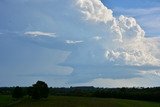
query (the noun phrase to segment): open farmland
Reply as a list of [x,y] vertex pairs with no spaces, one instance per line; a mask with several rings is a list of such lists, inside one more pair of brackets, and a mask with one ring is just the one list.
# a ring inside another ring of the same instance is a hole
[[[7,99],[4,95],[2,99],[2,95],[1,97],[1,101],[0,100],[1,107],[5,106],[3,105],[5,104],[9,107],[160,107],[160,103],[153,102],[139,101],[133,100],[119,99],[107,98],[103,98],[85,97],[80,97],[62,96],[51,96],[46,99],[37,100],[33,100],[29,98],[23,98],[22,100],[15,103],[14,101],[13,103],[8,95],[8,98],[10,100],[5,101],[7,100],[2,100],[5,98],[6,99]],[[4,103],[2,101],[6,102]],[[7,103],[7,102],[8,101],[8,105]]]

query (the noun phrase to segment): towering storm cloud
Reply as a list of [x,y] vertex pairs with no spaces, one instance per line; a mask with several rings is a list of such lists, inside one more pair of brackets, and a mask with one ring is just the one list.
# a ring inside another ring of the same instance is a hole
[[[153,41],[148,41],[145,37],[145,33],[144,31],[136,21],[134,18],[130,17],[126,17],[122,15],[117,19],[114,17],[111,10],[104,6],[100,0],[78,0],[78,4],[80,7],[81,11],[84,15],[85,19],[88,21],[93,21],[93,23],[103,24],[103,29],[105,29],[106,30],[104,34],[105,35],[100,35],[103,37],[103,41],[104,49],[106,50],[105,54],[106,60],[117,63],[118,64],[137,65],[159,65],[160,63],[159,59],[154,52],[151,51],[151,49],[156,47],[156,44],[154,43],[153,42],[151,46],[148,42],[152,42]],[[110,45],[108,47],[108,41],[112,41]]]
[[[1,16],[0,25],[0,51],[1,49],[0,58],[0,64],[2,75],[4,77],[12,77],[14,81],[8,81],[8,84],[14,82],[18,84],[24,84],[18,81],[23,77],[25,81],[30,81],[31,83],[37,79],[42,79],[49,82],[50,85],[60,86],[81,85],[89,85],[109,87],[124,86],[155,86],[160,85],[160,79],[159,75],[160,71],[160,50],[159,37],[146,37],[145,32],[137,22],[135,18],[122,15],[114,17],[114,11],[113,11],[103,4],[101,0],[27,0],[14,0],[14,2],[9,0],[0,1],[0,12]],[[2,82],[5,82],[6,78],[2,78]],[[14,71],[12,73],[9,68],[10,68]]]

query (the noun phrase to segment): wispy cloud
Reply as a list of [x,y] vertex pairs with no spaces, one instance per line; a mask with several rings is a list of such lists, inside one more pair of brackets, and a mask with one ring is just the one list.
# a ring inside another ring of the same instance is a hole
[[159,24],[160,20],[160,13],[158,14],[154,15],[156,14],[152,14],[150,15],[145,17],[145,15],[143,18],[143,16],[138,19],[139,21],[139,23],[140,21],[142,25],[150,30],[153,30],[153,32],[157,32],[155,31],[159,32],[160,26],[160,22]]
[[132,8],[128,9],[124,8],[115,8],[115,10],[114,8],[115,12],[126,14],[132,16],[140,16],[154,14],[160,14],[160,7],[155,7],[151,8]]
[[97,40],[97,41],[102,39],[102,37],[100,36],[96,36],[92,38],[95,40]]
[[112,79],[98,78],[86,83],[76,84],[73,85],[88,86],[103,87],[113,87],[111,88],[120,87],[148,87],[159,86],[160,84],[159,82],[156,82],[156,80],[160,80],[159,76],[158,78],[153,78],[152,76],[150,77],[139,77],[124,79]]
[[84,41],[79,41],[69,40],[64,41],[68,44],[73,44],[82,43]]
[[160,78],[160,70],[152,70],[150,71],[140,71],[140,75],[152,75],[159,76]]
[[46,32],[36,31],[29,31],[24,33],[25,35],[36,36],[34,37],[39,36],[45,36],[52,37],[56,37],[55,33]]

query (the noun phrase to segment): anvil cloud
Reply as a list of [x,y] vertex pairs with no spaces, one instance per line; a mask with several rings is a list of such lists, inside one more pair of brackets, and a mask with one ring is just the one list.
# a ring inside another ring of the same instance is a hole
[[[114,11],[106,6],[108,4],[103,4],[101,0],[23,0],[15,0],[14,2],[9,0],[0,1],[0,12],[1,16],[0,23],[0,51],[1,49],[0,58],[0,70],[1,76],[0,86],[18,84],[22,85],[25,83],[27,85],[38,79],[46,81],[52,86],[90,85],[107,87],[138,86],[156,86],[160,85],[159,70],[160,72],[160,50],[159,37],[147,37],[141,25],[132,17],[128,17],[124,15],[114,16]],[[6,81],[6,78],[11,78],[11,80]]]

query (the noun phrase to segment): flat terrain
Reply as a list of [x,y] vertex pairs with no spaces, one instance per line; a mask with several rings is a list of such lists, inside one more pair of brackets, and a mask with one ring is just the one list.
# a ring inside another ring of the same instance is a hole
[[79,97],[61,96],[50,96],[49,98],[45,99],[38,100],[34,100],[27,98],[22,99],[21,101],[13,102],[11,97],[7,96],[0,96],[0,107],[3,107],[4,105],[9,104],[10,106],[8,107],[160,107],[160,103],[152,102],[139,101],[133,100],[118,99],[106,98],[97,98],[83,97]]

